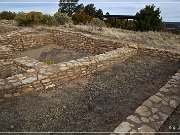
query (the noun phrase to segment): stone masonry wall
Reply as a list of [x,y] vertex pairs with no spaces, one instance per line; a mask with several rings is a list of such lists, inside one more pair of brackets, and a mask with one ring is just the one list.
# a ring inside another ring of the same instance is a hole
[[103,40],[86,36],[85,36],[80,33],[72,32],[73,31],[68,31],[53,29],[45,29],[39,32],[38,28],[35,32],[32,28],[32,32],[30,31],[29,30],[26,34],[26,29],[24,29],[24,32],[21,32],[15,31],[6,35],[0,36],[0,45],[6,45],[8,44],[13,45],[15,51],[16,50],[22,50],[34,48],[38,48],[38,47],[50,44],[56,44],[72,50],[84,52],[87,52],[93,54],[98,54],[113,50],[114,50],[123,46],[120,42],[116,42],[108,40]]
[[0,25],[0,34],[1,34],[12,31],[19,29],[18,28],[14,26]]
[[0,79],[3,78],[5,78],[12,75],[15,70],[13,64],[13,55],[12,46],[6,45],[8,46],[0,46]]
[[47,89],[53,87],[54,87],[54,82],[60,82],[69,80],[74,79],[78,77],[91,74],[97,71],[102,70],[113,65],[115,63],[117,63],[123,61],[136,54],[138,50],[124,47],[123,48],[119,48],[113,51],[107,52],[103,54],[92,56],[86,57],[79,59],[61,63],[49,65],[46,65],[45,63],[32,59],[25,57],[15,59],[15,63],[19,63],[22,67],[27,69],[25,73],[12,76],[5,79],[0,79],[0,99],[3,100],[10,97],[19,95],[22,93],[30,92],[30,91],[42,89]]
[[137,48],[140,50],[149,54],[153,57],[158,55],[162,58],[174,61],[180,61],[180,52],[174,52],[167,50],[162,49],[148,48]]
[[87,52],[93,54],[98,54],[103,53],[114,50],[123,46],[120,42],[116,42],[108,40],[103,40],[96,38],[89,37],[77,32],[68,31],[55,29],[49,29],[49,31],[53,33],[54,37],[54,42],[58,45],[64,46],[66,48],[74,50],[79,51]]
[[15,22],[10,20],[0,20],[0,34],[3,34],[7,32],[13,31],[18,29],[18,27],[13,25],[14,23],[15,25]]
[[145,48],[134,45],[125,45],[120,42],[117,42],[109,40],[104,40],[84,35],[83,34],[78,32],[66,31],[61,29],[51,28],[37,29],[28,28],[24,29],[18,30],[2,36],[0,36],[0,46],[3,45],[12,45],[14,48],[14,50],[22,50],[34,48],[38,48],[41,46],[43,46],[51,44],[56,44],[64,47],[68,49],[83,52],[87,52],[93,54],[99,54],[114,50],[121,47],[126,46],[137,49],[142,49],[140,50],[146,51],[153,56],[154,54],[156,55],[158,54],[168,59],[175,60],[179,60],[180,58],[180,53],[168,51],[167,50],[152,48]]
[[12,34],[12,35],[10,34],[5,36],[1,36],[0,39],[0,46],[5,45],[12,45],[14,50],[24,50],[33,48],[37,48],[41,46],[44,46],[50,44],[54,44],[54,41],[52,33],[44,32],[40,32],[42,33],[34,33],[30,34],[20,33]]

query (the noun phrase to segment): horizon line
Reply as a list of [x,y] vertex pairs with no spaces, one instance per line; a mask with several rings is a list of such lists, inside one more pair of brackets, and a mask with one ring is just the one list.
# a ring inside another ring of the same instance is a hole
[[[174,4],[180,4],[180,2],[80,2],[83,3],[108,3],[106,4],[111,3],[137,3],[141,4],[148,3],[152,3],[153,4],[154,3],[159,4],[157,3],[162,4],[171,4],[169,3]],[[49,4],[52,3],[50,4],[64,3],[77,3],[75,2],[29,2],[31,1],[27,2],[22,2],[18,1],[20,2],[16,1],[18,2],[0,2],[1,3],[5,4],[9,4],[24,3],[37,3],[41,4],[45,3]]]

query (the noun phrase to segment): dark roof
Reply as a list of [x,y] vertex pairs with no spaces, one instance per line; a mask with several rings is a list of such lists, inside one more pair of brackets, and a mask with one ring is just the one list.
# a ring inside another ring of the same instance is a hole
[[134,19],[135,16],[131,15],[104,15],[101,17],[106,18],[111,18],[124,19]]

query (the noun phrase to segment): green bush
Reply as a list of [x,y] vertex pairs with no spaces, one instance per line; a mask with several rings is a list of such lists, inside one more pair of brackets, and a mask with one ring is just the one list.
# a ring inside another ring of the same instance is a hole
[[26,13],[22,12],[21,12],[17,14],[15,18],[15,19],[18,23],[20,25],[28,25],[29,23],[27,19],[27,17]]
[[47,14],[44,14],[43,17],[42,24],[48,25],[53,26],[51,25],[56,25],[56,22],[55,17]]
[[98,18],[94,18],[90,21],[89,25],[95,27],[99,28],[106,27],[106,26],[105,22],[101,20]]
[[16,14],[15,12],[8,11],[4,11],[0,13],[0,20],[4,20],[2,19],[7,20],[13,20],[15,18]]
[[141,31],[160,31],[162,28],[162,17],[160,17],[160,14],[161,12],[159,8],[155,9],[157,8],[153,5],[145,5],[147,6],[143,9],[142,9],[137,13],[136,13],[134,21],[136,28],[136,30]]
[[54,15],[55,18],[58,24],[63,25],[70,23],[72,23],[72,21],[70,17],[66,14],[58,12],[57,11]]
[[73,14],[72,19],[75,25],[80,24],[85,24],[89,23],[92,19],[92,17],[88,15],[84,12],[79,12],[81,13],[77,13]]
[[38,24],[42,23],[43,18],[43,14],[40,12],[33,12],[35,11],[27,13],[22,12],[18,13],[15,18],[15,19],[18,23],[20,25],[25,25],[25,26],[29,25]]

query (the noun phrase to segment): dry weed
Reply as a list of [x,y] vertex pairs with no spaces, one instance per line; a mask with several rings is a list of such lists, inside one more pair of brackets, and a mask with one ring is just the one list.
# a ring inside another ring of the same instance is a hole
[[113,38],[126,42],[133,43],[150,47],[153,47],[165,49],[170,49],[178,51],[180,51],[180,35],[164,32],[155,32],[151,31],[147,32],[139,32],[127,30],[112,28],[102,28],[102,30],[98,30],[89,26],[83,25],[76,25],[73,27],[76,31],[87,32],[93,34],[97,34],[101,36]]

